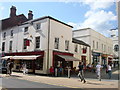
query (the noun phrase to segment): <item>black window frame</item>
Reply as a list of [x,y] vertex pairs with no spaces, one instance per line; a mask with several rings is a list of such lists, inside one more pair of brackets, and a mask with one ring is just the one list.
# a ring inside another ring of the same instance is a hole
[[38,37],[35,37],[35,49],[39,49],[40,47],[40,36],[36,36]]

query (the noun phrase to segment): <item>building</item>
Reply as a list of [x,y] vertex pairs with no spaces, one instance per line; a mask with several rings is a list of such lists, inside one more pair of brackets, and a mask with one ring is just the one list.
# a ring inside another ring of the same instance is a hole
[[90,28],[83,28],[85,29],[74,30],[73,33],[73,37],[79,40],[82,40],[91,46],[91,63],[101,62],[101,64],[105,64],[110,63],[113,57],[113,52],[112,50],[113,44],[112,40],[106,37],[101,34]]
[[[72,39],[72,29],[73,27],[52,17],[48,16],[40,17],[42,18],[33,19],[33,16],[32,11],[29,11],[28,16],[28,20],[22,13],[22,17],[21,15],[17,15],[15,14],[16,8],[12,6],[12,7],[14,10],[14,15],[11,15],[10,13],[10,18],[4,19],[2,21],[2,25],[1,40],[2,53],[4,54],[2,58],[3,59],[5,59],[10,58],[14,63],[14,71],[21,71],[21,68],[23,64],[26,64],[27,66],[28,72],[37,73],[48,74],[49,72],[49,68],[52,66],[56,68],[60,67],[64,68],[65,72],[68,72],[65,70],[69,67],[74,68],[72,67],[77,67],[78,62],[80,61],[81,57],[80,55],[84,56],[84,61],[89,60],[88,57],[87,58],[89,52],[85,52],[90,50],[86,48],[90,46],[82,41],[81,41],[74,39]],[[79,54],[79,57],[76,56],[77,52],[78,54],[79,52],[74,51],[74,44],[81,46],[80,51],[82,47],[84,50],[82,54]],[[13,23],[13,19],[14,17],[16,21]],[[13,13],[12,9],[11,8],[11,13]],[[21,21],[21,19],[23,20],[25,21]]]
[[112,29],[110,30],[111,34],[110,38],[112,39],[113,43],[113,60],[115,64],[114,65],[117,63],[118,63],[119,59],[119,50],[118,37],[118,32],[117,34],[118,29]]

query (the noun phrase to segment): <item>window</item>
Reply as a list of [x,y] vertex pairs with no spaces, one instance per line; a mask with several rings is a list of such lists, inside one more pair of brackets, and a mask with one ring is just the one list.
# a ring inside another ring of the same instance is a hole
[[13,36],[13,30],[11,30],[11,36]]
[[39,23],[36,24],[36,29],[39,30],[41,28],[41,24]]
[[69,41],[67,39],[65,42],[65,50],[68,51],[69,49]]
[[43,70],[43,58],[37,58],[35,61],[35,69],[38,70]]
[[36,38],[36,46],[34,47],[39,48],[40,48],[40,36],[39,36],[37,37]]
[[87,53],[87,47],[83,47],[83,52],[84,54]]
[[28,27],[25,27],[24,30],[24,32],[28,32]]
[[79,51],[78,50],[78,45],[76,43],[75,48],[75,52]]
[[9,50],[12,50],[12,41],[10,41],[9,48]]
[[24,44],[23,49],[27,49],[26,43],[27,39],[24,39]]
[[102,45],[102,52],[103,50],[103,43]]
[[54,43],[55,47],[54,45],[55,49],[59,49],[59,38],[55,38],[55,45]]
[[106,51],[106,45],[104,45],[104,51]]
[[6,32],[4,32],[3,37],[4,38],[6,38]]
[[5,42],[3,42],[2,45],[2,51],[5,51]]
[[115,45],[114,47],[114,51],[117,52],[119,51],[119,45]]
[[98,48],[98,41],[97,43],[97,50]]
[[95,47],[95,42],[93,40],[93,50]]

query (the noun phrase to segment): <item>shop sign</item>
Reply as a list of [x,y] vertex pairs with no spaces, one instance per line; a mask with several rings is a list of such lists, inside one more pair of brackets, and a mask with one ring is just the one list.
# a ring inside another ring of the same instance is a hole
[[92,55],[95,56],[100,56],[100,53],[93,52]]

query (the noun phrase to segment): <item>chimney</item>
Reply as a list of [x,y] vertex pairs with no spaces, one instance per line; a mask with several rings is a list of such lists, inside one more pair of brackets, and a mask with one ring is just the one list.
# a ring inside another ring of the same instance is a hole
[[16,7],[14,6],[13,5],[10,9],[10,17],[12,17],[16,16]]
[[33,15],[31,10],[29,10],[28,16],[28,20],[32,20],[33,19]]

